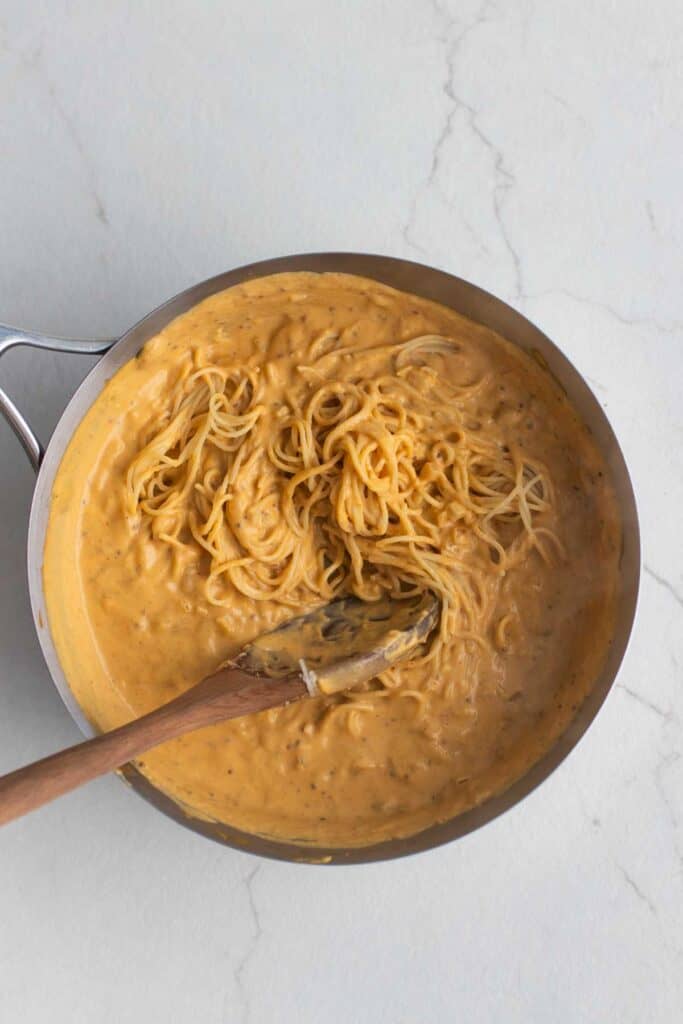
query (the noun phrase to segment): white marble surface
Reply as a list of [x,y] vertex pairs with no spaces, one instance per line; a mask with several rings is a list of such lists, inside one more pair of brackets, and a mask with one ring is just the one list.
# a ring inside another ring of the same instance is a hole
[[[589,0],[423,0],[225,0],[141,2],[3,0],[0,6],[0,320],[63,334],[114,334],[182,287],[237,264],[290,251],[344,248],[413,256],[474,280],[522,309],[556,340],[591,381],[623,443],[640,500],[645,567],[636,633],[615,690],[582,744],[546,784],[512,812],[457,844],[398,863],[332,870],[263,862],[212,844],[176,827],[110,777],[4,830],[0,837],[0,1020],[75,1024],[285,1022],[521,1022],[679,1022],[683,1016],[683,555],[680,542],[683,422],[682,6],[677,1],[600,3]],[[23,554],[33,478],[10,432],[1,423],[0,771],[79,739],[42,664],[29,613]],[[4,359],[0,378],[46,436],[87,365],[70,358],[21,352]]]

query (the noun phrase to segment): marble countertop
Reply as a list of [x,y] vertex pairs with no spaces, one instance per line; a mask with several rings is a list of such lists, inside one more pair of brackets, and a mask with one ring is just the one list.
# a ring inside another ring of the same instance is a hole
[[[616,687],[585,739],[555,774],[520,806],[460,842],[404,861],[328,870],[261,861],[210,843],[174,825],[109,777],[5,829],[0,837],[2,1021],[120,1024],[138,1022],[395,1024],[439,1021],[673,1024],[683,1017],[683,557],[679,531],[683,494],[683,387],[682,6],[678,2],[598,4],[588,1],[324,0],[132,3],[4,0],[0,8],[0,230],[0,320],[53,333],[87,336],[116,334],[174,292],[231,266],[293,251],[352,249],[414,257],[475,281],[519,308],[557,341],[593,386],[623,445],[639,499],[645,567],[635,634]],[[33,477],[12,434],[0,423],[3,528],[0,534],[0,770],[5,771],[80,738],[47,676],[29,613],[24,558]],[[46,439],[89,361],[21,351],[3,359],[0,379]]]

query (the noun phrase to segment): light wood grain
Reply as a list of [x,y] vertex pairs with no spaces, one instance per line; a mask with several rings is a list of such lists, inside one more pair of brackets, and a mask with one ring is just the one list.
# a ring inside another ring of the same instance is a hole
[[306,687],[299,674],[280,679],[257,677],[236,668],[225,668],[156,710],[119,728],[50,756],[0,778],[0,825],[5,824],[101,775],[118,768],[153,747],[188,732],[213,724],[289,703],[306,695]]

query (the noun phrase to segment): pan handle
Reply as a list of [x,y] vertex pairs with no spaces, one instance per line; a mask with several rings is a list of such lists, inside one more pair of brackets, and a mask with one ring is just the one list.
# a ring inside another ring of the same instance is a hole
[[[13,347],[26,346],[46,350],[85,355],[94,355],[103,354],[111,348],[117,339],[87,340],[77,340],[51,337],[27,332],[0,324],[0,358]],[[6,393],[0,387],[0,413],[7,421],[23,447],[33,468],[37,472],[40,467],[44,453],[42,445],[26,418]]]

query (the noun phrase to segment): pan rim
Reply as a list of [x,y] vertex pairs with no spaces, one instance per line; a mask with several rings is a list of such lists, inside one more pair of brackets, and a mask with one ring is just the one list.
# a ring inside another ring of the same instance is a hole
[[[479,286],[443,270],[397,257],[355,252],[298,253],[249,263],[196,283],[162,303],[129,328],[89,372],[67,404],[50,439],[36,482],[30,513],[27,552],[29,591],[36,632],[54,685],[75,722],[87,737],[96,734],[68,685],[52,641],[42,585],[42,561],[52,485],[64,453],[80,421],[97,398],[108,379],[166,324],[210,295],[244,281],[281,272],[297,270],[330,271],[365,276],[430,299],[444,290],[460,301],[458,306],[438,297],[434,299],[497,330],[523,350],[539,353],[594,437],[612,472],[622,515],[623,544],[622,575],[617,623],[605,664],[591,692],[563,733],[537,762],[505,790],[460,815],[408,837],[355,847],[319,847],[260,836],[192,816],[153,785],[130,764],[118,774],[140,795],[178,823],[225,845],[271,859],[318,864],[366,863],[397,858],[440,846],[477,830],[520,803],[557,769],[590,727],[613,686],[627,650],[636,615],[640,575],[640,540],[636,499],[624,455],[609,420],[588,384],[561,349],[520,312]],[[479,318],[467,310],[479,310]]]

